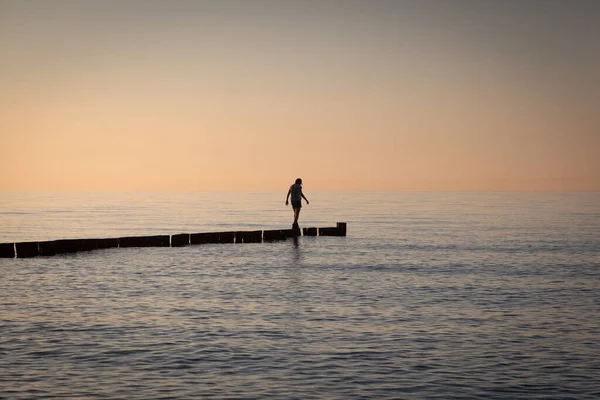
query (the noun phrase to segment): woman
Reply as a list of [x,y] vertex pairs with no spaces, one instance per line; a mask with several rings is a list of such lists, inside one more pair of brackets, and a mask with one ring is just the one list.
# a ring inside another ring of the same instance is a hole
[[308,206],[309,202],[308,200],[304,195],[302,191],[302,179],[298,178],[295,182],[295,184],[291,185],[288,191],[286,198],[286,207],[289,203],[289,199],[291,195],[291,200],[292,206],[294,213],[294,221],[293,225],[295,228],[298,224],[298,219],[302,204],[301,200],[303,197],[306,202]]

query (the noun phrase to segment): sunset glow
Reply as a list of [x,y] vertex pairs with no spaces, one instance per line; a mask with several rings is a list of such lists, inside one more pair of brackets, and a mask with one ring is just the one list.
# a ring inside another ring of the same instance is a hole
[[299,176],[310,190],[600,190],[600,118],[597,112],[600,95],[600,1],[160,1],[0,1],[0,190],[284,190]]

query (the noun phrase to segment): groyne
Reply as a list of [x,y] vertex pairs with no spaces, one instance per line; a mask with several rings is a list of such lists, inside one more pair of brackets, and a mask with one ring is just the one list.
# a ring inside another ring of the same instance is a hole
[[63,239],[48,241],[38,241],[7,243],[0,243],[0,258],[24,258],[42,256],[49,256],[102,249],[129,247],[179,247],[203,244],[230,243],[258,243],[278,241],[300,236],[346,236],[347,226],[346,222],[338,222],[335,227],[325,227],[321,228],[313,227],[298,229],[263,230],[196,233],[185,233],[170,235],[136,236],[113,238],[83,239]]

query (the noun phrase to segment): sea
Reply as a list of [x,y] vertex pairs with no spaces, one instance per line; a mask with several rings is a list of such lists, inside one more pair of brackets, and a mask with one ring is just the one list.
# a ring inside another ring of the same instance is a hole
[[[304,237],[269,243],[208,244],[173,248],[117,248],[48,257],[0,259],[0,399],[600,399],[600,192],[314,192],[304,187],[310,203],[301,209],[300,227],[324,227],[347,221],[348,237]],[[0,192],[0,242],[291,228],[293,213],[285,204],[285,192],[56,192]]]

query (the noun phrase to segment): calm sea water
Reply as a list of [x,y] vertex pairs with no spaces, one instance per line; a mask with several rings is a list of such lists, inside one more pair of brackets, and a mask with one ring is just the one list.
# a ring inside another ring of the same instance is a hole
[[[450,399],[600,399],[600,193],[384,193],[312,192],[305,190],[311,204],[303,208],[300,226],[332,226],[338,221],[348,221],[348,238],[308,237],[278,243],[205,245],[182,248],[113,249],[44,258],[0,260],[0,398],[180,399],[191,398],[265,399]],[[293,217],[282,193],[0,193],[0,242],[247,229],[288,228]]]

